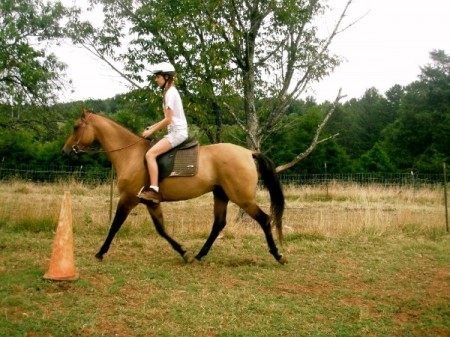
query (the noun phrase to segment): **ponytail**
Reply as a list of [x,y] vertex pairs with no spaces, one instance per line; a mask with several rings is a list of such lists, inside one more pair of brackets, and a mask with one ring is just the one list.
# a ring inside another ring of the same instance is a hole
[[174,76],[166,75],[168,77],[166,81],[164,86],[163,87],[163,104],[165,107],[165,97],[167,92],[174,84]]

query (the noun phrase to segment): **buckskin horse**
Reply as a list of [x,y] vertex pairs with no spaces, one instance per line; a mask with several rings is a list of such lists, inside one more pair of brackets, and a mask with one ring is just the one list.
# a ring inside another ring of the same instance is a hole
[[[197,255],[183,249],[181,245],[166,233],[164,224],[161,204],[153,204],[136,197],[141,187],[148,183],[148,175],[144,160],[144,156],[151,143],[110,119],[94,112],[83,110],[80,118],[75,121],[73,129],[63,147],[63,154],[90,152],[89,147],[94,141],[98,142],[116,170],[118,191],[120,195],[114,218],[105,241],[95,256],[101,260],[108,251],[115,235],[119,230],[132,209],[141,203],[146,205],[158,233],[189,263],[196,260],[200,261],[207,253],[226,224],[227,204],[232,201],[259,223],[264,233],[270,252],[279,263],[283,264],[287,262],[285,257],[279,252],[272,234],[272,224],[276,229],[281,243],[282,237],[282,218],[285,205],[283,191],[272,161],[262,153],[251,151],[240,146],[224,143],[200,146],[198,150],[198,171],[193,177],[167,177],[160,182],[160,191],[163,202],[172,202],[195,198],[212,191],[214,202],[214,220],[211,232],[205,243]],[[259,176],[269,191],[271,203],[270,207],[271,213],[270,218],[257,204],[255,198]]]

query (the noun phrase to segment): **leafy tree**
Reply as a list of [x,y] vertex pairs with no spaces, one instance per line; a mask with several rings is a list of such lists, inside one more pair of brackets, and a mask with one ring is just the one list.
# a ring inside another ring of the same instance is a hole
[[426,149],[424,153],[420,154],[415,160],[414,165],[414,169],[421,172],[432,173],[442,173],[442,166],[444,162],[448,162],[449,157],[444,155],[444,154],[436,149],[434,144]]
[[326,166],[326,172],[331,173],[339,173],[344,172],[348,173],[353,171],[352,163],[351,160],[342,147],[338,145],[334,138],[328,142],[320,146],[299,164],[299,168],[303,168],[303,173],[321,173],[325,172],[325,164]]
[[[317,128],[323,120],[326,113],[330,108],[329,104],[317,105],[312,99],[305,102],[301,101],[297,101],[290,107],[288,115],[284,117],[285,127],[276,131],[272,137],[270,137],[266,143],[267,149],[263,148],[270,156],[277,163],[290,161],[294,157],[296,157],[295,149],[308,149],[317,132]],[[325,162],[330,169],[329,172],[349,172],[351,169],[351,162],[344,150],[333,138],[329,141],[322,145],[306,156],[302,158],[301,163],[297,165],[289,165],[282,170],[290,168],[290,172],[304,173],[322,172]],[[325,132],[324,133],[325,138],[330,135]]]
[[354,159],[358,158],[364,153],[370,150],[380,138],[383,129],[394,121],[396,117],[396,113],[394,109],[384,97],[374,88],[368,88],[361,99],[352,99],[346,103],[336,112],[336,116],[329,124],[327,128],[327,132],[338,132],[339,136],[337,139],[338,144],[347,149],[349,155]]
[[385,94],[387,101],[387,106],[386,108],[391,119],[391,121],[394,121],[398,116],[398,110],[399,112],[401,102],[404,97],[405,93],[405,90],[403,86],[397,84],[388,90]]
[[450,70],[450,56],[446,54],[443,50],[436,50],[429,53],[433,63],[421,68],[422,72],[419,78],[427,87],[426,100],[433,118],[434,125],[432,131],[433,143],[437,150],[447,158],[450,158]]
[[381,173],[390,172],[395,172],[395,167],[390,161],[388,156],[383,150],[379,143],[375,143],[375,145],[368,151],[361,156],[359,160],[359,166],[362,172],[377,172]]
[[65,66],[56,59],[55,55],[47,51],[45,42],[62,36],[60,21],[66,12],[60,2],[53,3],[49,2],[45,3],[39,0],[1,0],[0,5],[0,104],[8,104],[12,106],[33,103],[44,104],[54,99],[57,91],[64,85],[61,79]]
[[[384,131],[383,147],[397,167],[401,169],[411,169],[429,172],[440,172],[442,164],[436,162],[440,160],[444,161],[450,158],[450,117],[450,58],[445,52],[438,50],[430,53],[432,63],[422,68],[419,80],[412,83],[405,88],[405,94],[400,103],[399,118]],[[424,160],[431,155],[432,160]]]
[[64,72],[65,66],[56,59],[55,55],[48,51],[49,44],[56,39],[62,37],[61,21],[66,12],[64,8],[60,2],[45,2],[38,0],[1,0],[0,5],[0,127],[1,131],[0,146],[0,156],[3,162],[8,164],[29,163],[35,161],[46,162],[45,153],[38,151],[40,147],[53,143],[60,136],[61,114],[48,106],[56,100],[57,93],[64,85]]
[[31,134],[24,131],[7,130],[3,130],[1,134],[0,141],[0,159],[2,163],[10,163],[14,164],[23,163],[29,162],[33,157],[33,140]]
[[283,124],[286,126],[274,132],[272,137],[264,144],[263,150],[277,163],[287,162],[296,155],[296,149],[303,149],[307,148],[313,137],[316,128],[322,116],[322,112],[316,104],[313,104],[308,106],[297,103],[292,106],[288,115],[284,117]]
[[[309,83],[324,77],[338,64],[338,59],[330,53],[329,46],[336,35],[343,30],[342,22],[352,1],[347,2],[329,35],[321,38],[317,25],[318,19],[327,9],[325,1],[315,0],[278,1],[264,0],[238,2],[233,0],[223,1],[207,0],[165,1],[161,0],[145,1],[127,1],[91,0],[92,5],[102,4],[105,17],[102,27],[96,28],[90,23],[82,22],[77,15],[81,12],[75,8],[70,27],[74,41],[83,45],[112,66],[138,88],[145,79],[144,70],[148,68],[148,64],[168,60],[176,65],[178,72],[182,75],[179,86],[188,100],[186,105],[194,122],[204,130],[212,142],[220,141],[221,130],[226,123],[225,113],[229,112],[237,125],[246,133],[248,146],[258,150],[264,140],[278,127],[289,106],[304,90]],[[123,53],[117,52],[123,45],[125,36],[130,42],[128,47]],[[124,62],[126,67],[122,70],[114,66],[114,61]]]

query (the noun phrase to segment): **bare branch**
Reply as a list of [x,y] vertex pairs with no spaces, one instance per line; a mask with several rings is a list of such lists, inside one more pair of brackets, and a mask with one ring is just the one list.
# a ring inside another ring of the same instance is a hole
[[315,135],[311,144],[307,150],[303,152],[298,155],[290,162],[286,164],[277,167],[275,172],[279,173],[288,169],[295,165],[310,154],[319,144],[338,136],[338,134],[333,135],[329,137],[319,140],[320,135],[322,130],[334,112],[340,100],[346,96],[341,96],[341,89],[340,89],[336,98],[331,108],[325,117],[322,122],[318,127]]
[[242,120],[238,117],[234,111],[234,110],[229,104],[225,103],[222,104],[227,108],[227,109],[234,119],[238,125],[244,132],[248,132],[247,128]]
[[254,135],[251,134],[245,124],[237,115],[234,111],[234,109],[226,103],[223,103],[238,125],[245,133],[255,147],[256,147],[257,143],[255,137],[254,139]]
[[112,64],[112,62],[107,59],[94,45],[94,44],[90,42],[85,42],[83,41],[79,43],[87,50],[98,58],[105,62],[107,64],[116,72],[133,86],[139,89],[143,89],[141,88],[143,87],[134,81],[128,76]]
[[[260,131],[261,134],[266,134],[272,127],[277,119],[278,119],[284,115],[288,108],[290,101],[296,99],[303,93],[310,81],[314,69],[315,63],[313,62],[306,68],[303,75],[295,84],[290,93],[287,92],[290,85],[294,70],[294,65],[293,63],[288,66],[288,71],[285,78],[283,87],[279,92],[276,100],[277,104],[270,113],[265,123],[261,126]],[[348,10],[353,0],[348,0],[337,21],[332,32],[325,41],[322,47],[319,51],[318,56],[325,54],[328,50],[331,43],[336,36],[358,22],[361,18],[351,23],[342,29],[340,31],[340,28]],[[296,51],[301,41],[300,37],[303,33],[304,26],[303,24],[294,41],[291,42],[291,49]]]
[[357,19],[346,26],[340,30],[337,31],[337,34],[341,34],[343,32],[347,30],[351,27],[353,26],[360,21],[370,13],[370,11],[367,11],[366,13],[362,15]]

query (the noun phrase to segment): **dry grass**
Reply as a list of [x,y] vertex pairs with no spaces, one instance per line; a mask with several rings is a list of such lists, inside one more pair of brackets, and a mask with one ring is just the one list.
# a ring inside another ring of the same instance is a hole
[[328,191],[319,187],[291,187],[285,189],[287,204],[285,223],[289,230],[296,232],[314,232],[327,237],[339,237],[364,233],[371,233],[376,235],[393,234],[400,234],[406,231],[413,231],[432,232],[445,228],[445,224],[443,200],[443,191],[439,188],[423,188],[419,190],[403,187],[385,187],[377,185],[366,186],[334,184],[328,187]]
[[[425,188],[417,189],[372,185],[366,186],[334,184],[327,188],[316,186],[299,187],[291,186],[285,187],[286,207],[284,222],[285,234],[305,233],[334,238],[344,237],[369,233],[373,235],[401,234],[407,232],[433,233],[442,231],[445,227],[443,192],[441,188]],[[59,214],[59,209],[63,194],[68,189],[71,193],[75,230],[103,230],[109,224],[110,186],[106,185],[91,187],[76,183],[36,184],[29,182],[14,181],[1,183],[0,202],[0,220],[23,223],[29,220],[55,223]],[[170,235],[189,233],[208,233],[211,227],[213,211],[211,194],[207,194],[197,199],[163,205],[167,229]],[[237,205],[230,204],[228,214],[228,224],[224,234],[239,235],[260,233],[260,229],[254,221],[239,218]],[[151,222],[145,207],[139,205],[130,215],[124,227],[129,229],[147,227]],[[260,205],[267,213],[269,209],[268,193],[264,190],[259,190],[256,195]],[[113,211],[118,199],[117,190],[114,190]]]
[[[121,336],[240,336],[244,337],[263,336],[315,336],[450,336],[449,254],[450,242],[444,231],[443,195],[439,189],[409,189],[331,185],[328,191],[315,187],[285,187],[287,206],[285,216],[286,242],[282,249],[290,262],[286,265],[278,265],[267,251],[262,232],[253,221],[237,220],[238,208],[231,204],[224,239],[217,241],[210,253],[201,263],[186,264],[154,230],[144,207],[137,207],[118,234],[104,261],[100,262],[92,258],[104,239],[109,226],[109,185],[91,187],[73,183],[45,185],[14,181],[0,184],[0,336]],[[47,268],[63,196],[66,189],[71,192],[76,264],[81,279],[72,283],[43,281],[42,276]],[[167,230],[188,248],[197,251],[203,244],[212,224],[212,197],[207,195],[195,200],[164,205]],[[257,197],[265,211],[270,206],[264,190]]]

